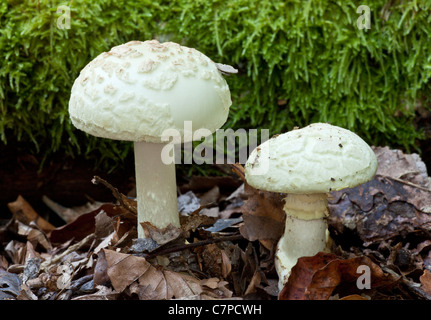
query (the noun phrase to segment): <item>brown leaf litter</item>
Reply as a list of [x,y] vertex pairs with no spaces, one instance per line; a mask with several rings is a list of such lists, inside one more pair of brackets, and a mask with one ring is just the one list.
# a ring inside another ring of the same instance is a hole
[[[111,189],[117,203],[90,203],[80,208],[66,208],[44,196],[44,202],[66,222],[61,226],[53,226],[48,220],[41,217],[21,195],[8,205],[12,217],[0,226],[0,299],[43,300],[206,299],[289,299],[310,300],[431,299],[431,249],[430,222],[431,204],[430,180],[419,157],[386,148],[373,148],[379,160],[379,170],[373,180],[363,185],[330,194],[330,207],[329,228],[333,242],[332,252],[299,259],[285,287],[279,292],[277,286],[278,279],[273,264],[275,247],[284,230],[283,194],[255,190],[245,182],[242,165],[232,165],[232,171],[239,177],[194,177],[187,183],[179,187],[184,203],[180,228],[169,226],[161,230],[148,223],[142,223],[147,239],[137,239],[136,224],[136,202],[99,177],[95,177],[92,181]],[[370,288],[360,288],[358,284],[363,268],[370,271]]]

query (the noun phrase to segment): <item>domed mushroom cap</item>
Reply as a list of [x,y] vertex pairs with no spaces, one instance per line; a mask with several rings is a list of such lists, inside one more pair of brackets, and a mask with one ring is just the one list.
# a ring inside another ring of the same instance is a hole
[[160,43],[156,40],[142,42],[133,41],[114,47],[108,52],[102,53],[84,67],[79,76],[74,82],[69,103],[69,111],[72,122],[77,128],[95,136],[119,140],[159,142],[164,129],[177,129],[184,139],[184,121],[192,121],[193,131],[204,128],[213,132],[225,123],[231,103],[230,91],[226,82],[212,60],[198,51],[172,42]]
[[[276,192],[300,194],[322,193],[356,186],[370,180],[375,175],[377,168],[377,159],[372,149],[356,134],[343,128],[323,123],[315,123],[301,129],[293,130],[270,139],[263,143],[253,151],[245,165],[245,178],[250,185],[258,189]],[[267,170],[261,171],[265,165]]]

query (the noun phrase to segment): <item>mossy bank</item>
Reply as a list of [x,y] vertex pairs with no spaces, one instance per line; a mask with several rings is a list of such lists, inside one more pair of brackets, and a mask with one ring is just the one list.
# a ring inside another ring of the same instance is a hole
[[[397,146],[413,152],[418,139],[424,139],[424,131],[414,123],[418,108],[429,108],[431,92],[431,40],[431,0],[405,1],[371,0],[365,4],[370,8],[370,29],[361,29],[357,27],[359,1],[260,1],[242,0],[220,1],[183,0],[165,1],[116,1],[104,0],[63,2],[53,1],[10,1],[0,3],[0,143],[25,148],[43,160],[56,153],[68,156],[84,155],[90,162],[112,168],[120,164],[133,150],[130,143],[118,142],[90,137],[75,129],[70,122],[67,107],[73,82],[83,67],[100,53],[127,41],[157,38],[161,41],[174,41],[197,49],[217,62],[229,64],[239,69],[239,73],[226,78],[230,86],[233,104],[225,128],[268,128],[272,134],[289,131],[295,126],[304,126],[312,122],[328,122],[354,131],[370,144]],[[56,25],[63,12],[56,12],[60,4],[70,7],[70,27],[61,29]]]

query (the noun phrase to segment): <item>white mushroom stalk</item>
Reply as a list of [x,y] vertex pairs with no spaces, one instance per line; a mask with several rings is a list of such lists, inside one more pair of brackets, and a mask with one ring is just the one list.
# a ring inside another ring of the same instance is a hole
[[304,194],[288,194],[285,199],[285,203],[284,210],[286,214],[285,229],[284,233],[278,243],[275,261],[275,265],[279,278],[280,290],[287,281],[292,268],[300,257],[312,256],[320,252],[328,251],[328,232],[326,218],[328,216],[327,195],[322,193],[308,195]]
[[[161,159],[163,146],[167,143],[187,142],[194,139],[194,132],[200,130],[208,135],[214,132],[224,124],[228,116],[231,99],[228,85],[214,62],[199,51],[172,42],[160,43],[156,40],[149,41],[133,41],[114,47],[108,52],[102,53],[84,67],[73,85],[69,105],[69,115],[75,127],[97,137],[135,142],[135,162],[138,209],[138,237],[144,237],[141,222],[149,222],[159,228],[163,228],[169,225],[179,226],[174,162],[168,165]],[[175,142],[165,140],[166,132],[177,132]],[[185,128],[185,122],[192,124],[192,129]],[[198,134],[197,140],[203,138],[202,134]]]
[[279,289],[281,290],[287,282],[292,269],[300,257],[313,256],[319,252],[329,250],[328,245],[329,233],[327,227],[326,218],[328,214],[327,199],[327,192],[356,186],[369,180],[374,176],[377,169],[377,159],[372,149],[358,136],[349,130],[323,123],[315,123],[304,128],[295,130],[279,135],[268,140],[256,148],[251,154],[245,165],[245,176],[247,183],[258,189],[286,194],[284,210],[286,214],[285,232],[278,243],[275,258],[275,264],[279,279]]
[[[138,214],[138,221],[141,222],[149,221],[155,226],[162,228],[170,224],[179,228],[180,224],[177,203],[177,191],[176,182],[175,163],[167,164],[163,163],[161,156],[162,149],[166,145],[161,143],[134,142],[136,187]],[[143,233],[138,236],[144,237]]]

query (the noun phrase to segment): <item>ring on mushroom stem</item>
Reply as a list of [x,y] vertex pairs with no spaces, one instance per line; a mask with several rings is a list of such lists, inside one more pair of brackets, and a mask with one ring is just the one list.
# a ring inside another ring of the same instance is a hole
[[176,189],[175,164],[164,165],[161,156],[163,147],[166,143],[161,138],[165,130],[171,129],[178,130],[181,134],[182,142],[188,142],[194,135],[183,131],[184,121],[191,121],[195,130],[206,129],[208,133],[213,133],[224,124],[228,116],[231,99],[229,88],[216,65],[212,60],[197,50],[171,42],[160,43],[156,40],[149,41],[133,41],[114,47],[108,52],[102,53],[84,67],[73,84],[69,105],[70,118],[75,127],[97,137],[120,140],[134,141],[136,181],[138,208],[138,237],[145,237],[140,222],[149,222],[159,228],[163,228],[169,225],[179,226]]
[[[284,209],[286,214],[285,231],[278,243],[274,262],[279,278],[279,287],[280,291],[287,282],[292,268],[300,257],[312,256],[321,251],[329,251],[329,235],[326,219],[329,213],[327,203],[327,192],[354,187],[370,180],[375,175],[377,168],[377,158],[369,145],[353,132],[343,128],[323,123],[315,123],[301,129],[296,129],[272,138],[263,143],[251,153],[245,165],[245,178],[248,184],[257,189],[275,192],[286,193]],[[267,170],[262,173],[261,166],[265,166]]]

